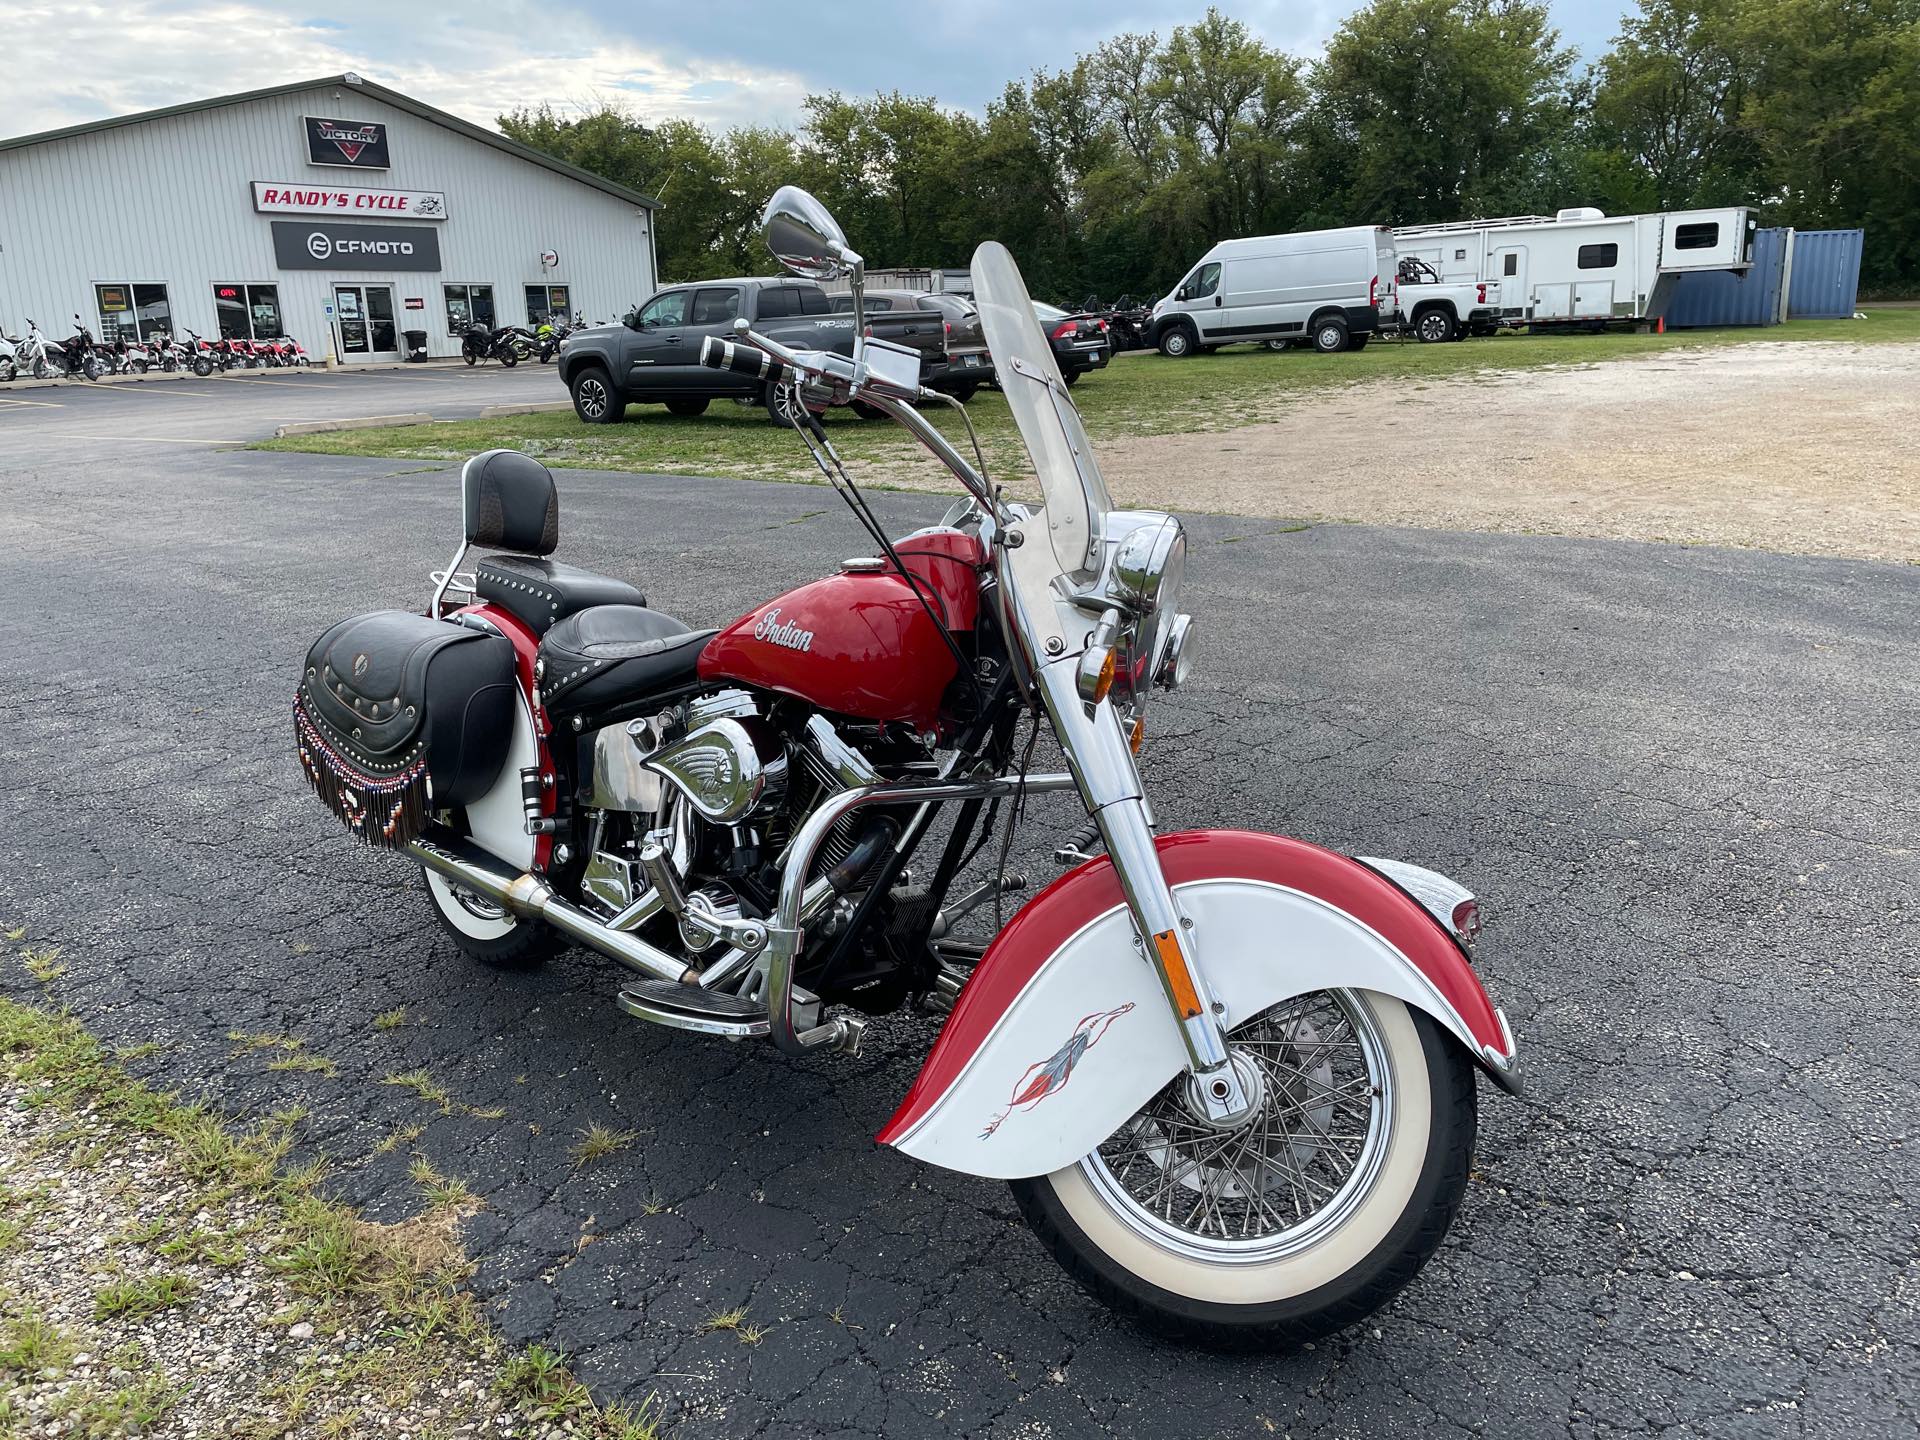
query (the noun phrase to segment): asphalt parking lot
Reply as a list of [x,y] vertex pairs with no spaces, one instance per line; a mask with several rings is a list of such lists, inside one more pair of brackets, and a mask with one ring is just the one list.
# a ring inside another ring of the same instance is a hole
[[[1483,1088],[1480,1156],[1463,1216],[1423,1277],[1371,1324],[1295,1357],[1213,1356],[1145,1338],[1079,1294],[1023,1228],[1004,1187],[927,1169],[872,1144],[933,1034],[925,1019],[879,1022],[862,1056],[790,1059],[639,1026],[614,1009],[615,968],[575,951],[536,975],[476,974],[442,941],[407,865],[357,849],[306,791],[291,753],[287,704],[306,643],[342,614],[419,601],[457,535],[458,487],[446,466],[234,451],[205,441],[266,433],[269,406],[375,401],[376,387],[433,380],[298,377],[308,396],[225,382],[204,402],[57,388],[61,411],[0,414],[0,804],[0,921],[66,958],[53,991],[112,1044],[160,1043],[138,1071],[251,1116],[303,1100],[303,1151],[331,1156],[339,1193],[385,1220],[417,1207],[404,1156],[374,1150],[398,1123],[425,1124],[419,1147],[487,1203],[467,1231],[479,1289],[509,1339],[562,1345],[605,1395],[659,1395],[675,1436],[1912,1435],[1920,1421],[1920,1234],[1915,1207],[1915,695],[1920,692],[1920,570],[1907,566],[1609,542],[1197,517],[1190,589],[1201,641],[1194,684],[1150,712],[1146,769],[1165,825],[1242,824],[1435,865],[1478,889],[1491,917],[1480,964],[1518,1031],[1531,1096],[1514,1102]],[[565,472],[561,558],[637,579],[656,605],[701,622],[724,618],[867,547],[823,488]],[[336,1077],[271,1072],[227,1041],[230,1030],[292,1033],[339,1066]],[[420,1066],[499,1121],[438,1113],[381,1079]],[[578,1169],[567,1148],[592,1120],[637,1131],[634,1149]],[[1034,815],[1016,863],[1035,871],[1071,817],[1060,801]],[[704,1316],[740,1304],[770,1330],[757,1347],[699,1329]],[[938,515],[933,497],[881,493],[873,501],[895,531]],[[523,371],[485,380],[548,398],[558,384]],[[376,1032],[372,1016],[404,1005],[409,1024]],[[9,960],[0,989],[39,992]]]
[[47,385],[0,386],[0,456],[18,459],[55,449],[65,456],[123,456],[134,451],[155,453],[240,446],[271,435],[277,426],[308,421],[424,412],[443,419],[471,419],[491,405],[565,401],[568,396],[551,365],[524,365],[513,368],[426,365],[403,369],[288,369],[236,372],[204,378],[188,376],[96,383],[73,381]]

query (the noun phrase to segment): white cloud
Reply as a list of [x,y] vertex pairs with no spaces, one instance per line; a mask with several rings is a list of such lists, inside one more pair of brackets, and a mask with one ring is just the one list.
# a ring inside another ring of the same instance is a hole
[[433,6],[334,3],[328,21],[290,20],[284,8],[240,0],[178,8],[174,0],[123,0],[122,4],[27,2],[0,8],[0,53],[10,56],[6,134],[26,133],[348,70],[488,127],[501,112],[547,103],[559,109],[585,109],[610,100],[649,120],[683,115],[719,128],[738,123],[790,123],[808,89],[801,77],[722,61],[686,60],[604,32],[576,13],[553,6],[501,5],[484,14],[476,4],[452,23]]

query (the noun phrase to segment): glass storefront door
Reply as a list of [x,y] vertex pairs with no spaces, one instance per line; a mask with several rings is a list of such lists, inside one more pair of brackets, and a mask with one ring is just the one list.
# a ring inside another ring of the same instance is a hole
[[391,287],[336,285],[333,290],[335,317],[341,358],[345,360],[397,358],[400,350]]

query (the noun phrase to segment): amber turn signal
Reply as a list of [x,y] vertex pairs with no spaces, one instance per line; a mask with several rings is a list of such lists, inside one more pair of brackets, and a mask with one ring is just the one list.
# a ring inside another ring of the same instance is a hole
[[1129,734],[1129,742],[1132,752],[1137,755],[1141,751],[1144,740],[1144,717],[1135,718]]
[[1077,688],[1082,699],[1091,705],[1097,705],[1109,694],[1117,672],[1117,654],[1111,646],[1089,649],[1081,656],[1076,676]]

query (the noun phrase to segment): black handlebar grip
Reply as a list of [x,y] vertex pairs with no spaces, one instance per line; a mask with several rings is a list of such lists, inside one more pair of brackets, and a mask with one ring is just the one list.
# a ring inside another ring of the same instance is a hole
[[703,341],[698,363],[705,367],[768,380],[778,384],[789,380],[792,368],[756,347],[708,336]]

